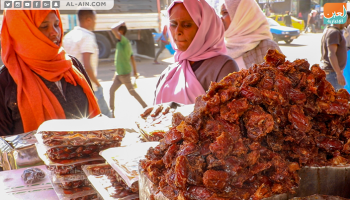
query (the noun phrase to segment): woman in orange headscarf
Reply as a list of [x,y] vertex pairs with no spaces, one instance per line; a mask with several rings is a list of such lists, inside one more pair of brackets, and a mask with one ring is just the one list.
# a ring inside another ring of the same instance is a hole
[[67,56],[62,47],[62,43],[63,31],[59,12],[56,10],[6,10],[4,15],[1,33],[1,40],[2,50],[1,54],[4,65],[0,70],[0,135],[8,135],[31,131],[37,129],[40,124],[46,120],[55,119],[94,117],[100,113],[98,105],[92,90],[90,81],[83,67],[78,60],[73,57]]

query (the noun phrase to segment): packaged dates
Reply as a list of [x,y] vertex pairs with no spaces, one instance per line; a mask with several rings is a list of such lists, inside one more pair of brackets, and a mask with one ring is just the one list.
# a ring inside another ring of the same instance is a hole
[[51,147],[56,146],[65,146],[69,145],[73,146],[92,145],[109,143],[113,141],[120,141],[124,138],[125,134],[125,129],[118,126],[115,120],[107,118],[101,119],[98,118],[94,119],[67,120],[50,120],[45,122],[40,126],[36,135],[35,135],[37,139],[40,144],[44,144]]
[[50,159],[54,161],[57,160],[65,160],[74,158],[78,158],[91,157],[91,158],[98,157],[100,151],[113,147],[117,147],[120,146],[120,142],[113,142],[115,143],[111,143],[102,145],[98,145],[78,146],[71,146],[55,147],[48,149],[46,153]]

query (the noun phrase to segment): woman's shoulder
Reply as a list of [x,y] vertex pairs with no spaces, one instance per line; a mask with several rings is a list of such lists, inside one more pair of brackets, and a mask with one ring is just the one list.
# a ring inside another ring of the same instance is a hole
[[[226,68],[230,70],[237,70],[237,65],[235,61],[230,56],[226,55],[220,55],[213,57],[205,60],[205,61],[203,64],[203,66],[207,66],[208,69],[207,70],[219,71],[223,68]],[[212,66],[214,65],[218,67],[213,68]],[[201,69],[204,70],[204,67]]]
[[274,41],[270,39],[266,39],[264,40],[263,40],[253,49],[243,54],[243,59],[246,66],[248,68],[253,64],[259,64],[263,62],[264,62],[264,58],[268,50],[271,49],[277,50],[282,53],[277,43]]
[[264,39],[266,40],[262,40],[256,48],[257,49],[275,49],[279,50],[279,47],[277,43],[271,39]]
[[230,56],[226,55],[220,55],[213,57],[206,60],[214,61],[212,62],[219,61],[225,63],[228,61],[234,61]]

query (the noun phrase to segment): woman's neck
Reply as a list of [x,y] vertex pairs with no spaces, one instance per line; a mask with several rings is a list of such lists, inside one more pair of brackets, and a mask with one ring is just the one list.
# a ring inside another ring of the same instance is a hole
[[192,66],[195,62],[196,61],[189,61],[190,65]]

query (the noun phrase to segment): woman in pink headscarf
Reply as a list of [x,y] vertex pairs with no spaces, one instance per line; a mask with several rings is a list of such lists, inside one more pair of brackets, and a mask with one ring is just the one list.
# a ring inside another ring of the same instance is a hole
[[220,19],[216,14],[213,8],[204,0],[176,0],[168,7],[170,36],[171,44],[176,51],[175,58],[176,63],[169,66],[161,75],[156,88],[155,104],[158,104],[172,101],[185,104],[191,104],[195,102],[195,98],[200,95],[205,94],[209,87],[211,82],[217,82],[232,72],[238,71],[238,68],[234,60],[225,55],[226,51],[224,40],[224,28]]

